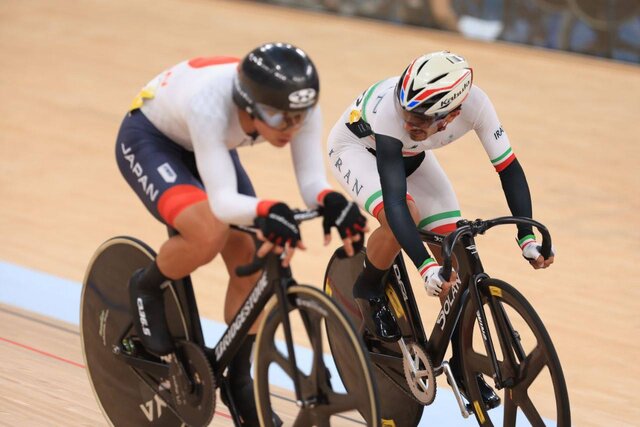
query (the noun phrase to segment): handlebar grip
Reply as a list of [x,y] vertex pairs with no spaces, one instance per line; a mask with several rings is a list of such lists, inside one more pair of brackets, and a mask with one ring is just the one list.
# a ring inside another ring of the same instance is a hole
[[540,252],[545,260],[549,258],[551,254],[552,245],[550,235],[546,228],[538,227],[538,229],[542,236],[541,248]]
[[445,282],[449,282],[450,278],[451,278],[452,268],[451,262],[449,257],[449,259],[445,260],[441,269],[441,273],[440,274],[442,278]]
[[239,266],[235,269],[236,274],[240,277],[248,276],[257,272],[263,268],[266,263],[267,257],[260,258],[254,254],[254,258],[251,263],[245,265]]
[[470,232],[469,226],[464,225],[459,227],[453,232],[447,236],[445,238],[442,245],[442,253],[443,263],[441,271],[441,277],[447,282],[450,280],[452,271],[452,253],[456,242],[461,234]]

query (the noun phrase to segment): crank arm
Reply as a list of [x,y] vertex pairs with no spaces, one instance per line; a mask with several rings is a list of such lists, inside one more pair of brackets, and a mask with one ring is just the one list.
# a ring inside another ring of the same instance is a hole
[[443,361],[441,368],[445,374],[449,383],[453,389],[454,395],[459,406],[461,414],[466,420],[470,415],[466,407],[466,405],[463,399],[451,369],[447,361]]

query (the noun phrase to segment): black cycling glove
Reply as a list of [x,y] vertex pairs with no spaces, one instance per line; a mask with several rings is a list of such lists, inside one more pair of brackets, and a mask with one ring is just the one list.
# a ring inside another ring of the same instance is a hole
[[342,194],[337,192],[330,192],[325,196],[323,201],[324,207],[323,229],[325,235],[329,234],[332,226],[337,228],[341,238],[351,237],[362,233],[366,225],[366,219],[361,213],[357,205],[353,202],[348,202]]
[[292,247],[296,247],[298,243],[301,239],[300,232],[292,211],[286,204],[280,202],[272,205],[267,211],[266,216],[258,218],[256,222],[267,240],[279,246],[284,246],[287,242]]

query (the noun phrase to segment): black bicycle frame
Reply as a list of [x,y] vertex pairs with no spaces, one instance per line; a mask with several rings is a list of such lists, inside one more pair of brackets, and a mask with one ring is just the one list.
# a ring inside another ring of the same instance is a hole
[[[262,312],[269,299],[275,294],[282,309],[286,343],[288,352],[291,356],[291,361],[295,366],[295,354],[288,316],[288,303],[286,297],[286,288],[295,284],[290,268],[282,267],[279,256],[270,253],[262,260],[255,258],[250,265],[242,267],[246,275],[250,274],[264,267],[263,273],[257,281],[255,286],[238,311],[220,339],[209,354],[209,360],[216,376],[216,380],[220,380],[225,370],[239,349],[253,324]],[[182,312],[187,314],[186,320],[188,330],[192,340],[202,347],[206,349],[195,296],[190,277],[175,281],[174,289],[177,294]],[[319,214],[314,211],[306,212],[297,216],[299,220],[311,219]],[[255,230],[249,227],[232,226],[234,229],[255,234]],[[170,236],[178,234],[175,230],[169,227],[168,231]],[[298,381],[297,377],[293,379],[297,390]],[[142,362],[145,366],[148,362]]]
[[[456,245],[455,257],[458,263],[458,271],[463,273],[463,277],[459,277],[457,282],[452,287],[439,313],[430,334],[426,335],[420,315],[402,256],[398,255],[392,267],[392,271],[395,277],[390,281],[396,288],[396,293],[402,296],[405,303],[407,317],[416,341],[424,346],[435,366],[440,366],[443,360],[454,330],[467,297],[467,290],[469,286],[470,272],[470,261],[465,248]],[[420,231],[422,239],[427,243],[441,246],[445,238],[441,235],[427,231]],[[478,258],[478,268],[482,268]]]
[[278,263],[277,257],[269,256],[266,267],[260,277],[257,281],[255,286],[242,305],[218,342],[213,348],[213,353],[210,361],[216,376],[220,377],[240,347],[251,327],[263,310],[268,301],[276,292],[276,288],[281,286],[280,281],[280,277],[275,270],[278,267],[273,265]]
[[[541,252],[544,258],[548,258],[551,252],[551,240],[548,230],[541,224],[528,218],[520,217],[502,217],[491,220],[470,222],[465,220],[457,222],[457,229],[446,237],[429,231],[420,230],[421,239],[426,243],[442,247],[443,269],[443,277],[448,281],[453,267],[453,258],[459,263],[457,270],[461,275],[448,293],[429,336],[425,335],[421,319],[409,281],[405,266],[401,254],[397,257],[392,268],[396,277],[390,282],[397,287],[396,292],[403,295],[407,311],[407,315],[416,340],[424,345],[435,367],[441,366],[443,360],[453,333],[469,297],[475,308],[487,353],[492,361],[497,381],[501,377],[491,335],[486,327],[487,319],[483,309],[478,285],[489,276],[485,272],[476,249],[474,237],[497,225],[512,224],[533,225],[540,231],[543,238]],[[499,380],[497,386],[502,386]],[[458,239],[461,244],[457,245]]]
[[[289,303],[287,297],[287,288],[297,284],[292,275],[291,268],[282,266],[281,257],[272,252],[261,259],[254,255],[253,261],[248,265],[239,267],[235,272],[239,275],[249,275],[262,269],[264,269],[254,288],[238,311],[220,339],[213,349],[213,354],[209,359],[218,381],[221,377],[225,370],[239,349],[251,327],[262,312],[267,303],[275,293],[281,312],[286,345],[293,374],[293,382],[297,401],[301,401],[300,388],[292,334],[289,319]],[[298,211],[293,215],[298,223],[318,217],[322,212],[318,209],[306,211]],[[233,229],[256,235],[256,229],[250,227],[231,225]]]

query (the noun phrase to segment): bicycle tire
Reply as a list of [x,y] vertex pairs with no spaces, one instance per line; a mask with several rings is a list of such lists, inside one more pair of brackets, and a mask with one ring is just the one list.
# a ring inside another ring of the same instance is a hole
[[[137,370],[118,359],[114,354],[114,346],[119,345],[121,339],[132,334],[127,286],[129,279],[135,270],[147,266],[155,257],[154,251],[143,242],[131,237],[121,236],[107,240],[96,251],[88,266],[83,283],[80,306],[80,330],[82,351],[91,388],[103,414],[109,423],[116,426],[138,426],[151,424],[162,427],[178,427],[183,424],[167,403],[167,399],[157,392],[161,381]],[[165,303],[167,319],[172,336],[177,340],[188,340],[187,324],[181,309],[174,289],[172,285],[165,290]]]
[[[565,380],[559,358],[544,324],[531,305],[520,292],[506,282],[491,278],[483,280],[478,286],[487,320],[487,324],[498,358],[498,365],[504,378],[513,378],[514,383],[501,391],[502,405],[488,412],[484,406],[476,378],[478,374],[484,374],[490,385],[493,372],[491,360],[487,355],[481,337],[482,331],[477,320],[476,313],[472,303],[467,303],[461,319],[461,357],[466,385],[476,419],[482,427],[497,425],[508,427],[524,421],[523,417],[533,426],[556,425],[560,427],[569,427],[571,423],[569,399]],[[498,330],[506,332],[499,335]]]
[[[420,422],[425,407],[415,399],[405,379],[402,362],[402,356],[396,344],[380,343],[380,347],[387,352],[383,354],[372,354],[371,359],[372,371],[379,390],[386,390],[385,396],[380,402],[380,414],[384,425],[415,426]],[[362,251],[351,257],[345,257],[340,254],[338,249],[334,254],[329,262],[325,277],[324,290],[348,315],[354,325],[362,325],[362,317],[352,295],[352,289],[356,279],[362,268],[365,255]],[[336,366],[342,377],[349,377],[349,367],[353,359],[347,354],[338,353],[334,350]],[[341,340],[328,331],[329,343],[332,349],[337,349],[343,346]],[[399,319],[401,330],[410,331],[406,316]],[[397,357],[383,357],[395,353]],[[398,303],[403,303],[399,298]]]
[[[359,415],[368,426],[380,426],[380,420],[377,393],[368,358],[362,342],[348,318],[334,301],[318,289],[304,285],[295,285],[287,289],[290,319],[297,320],[298,315],[306,333],[313,352],[312,365],[306,373],[301,366],[299,356],[295,355],[299,377],[301,398],[305,400],[315,399],[316,404],[308,407],[297,406],[298,410],[293,426],[327,426],[340,417],[352,418]],[[271,386],[269,382],[269,369],[273,364],[277,365],[292,379],[293,373],[290,369],[289,355],[276,347],[276,335],[279,331],[283,320],[281,310],[276,298],[272,298],[265,308],[265,314],[257,335],[255,349],[255,358],[254,390],[261,426],[273,427],[272,417]],[[341,331],[345,344],[344,351],[348,352],[354,361],[351,369],[357,371],[359,380],[356,384],[342,381],[347,393],[341,393],[333,390],[323,356],[325,326]],[[298,333],[297,343],[301,338]]]

